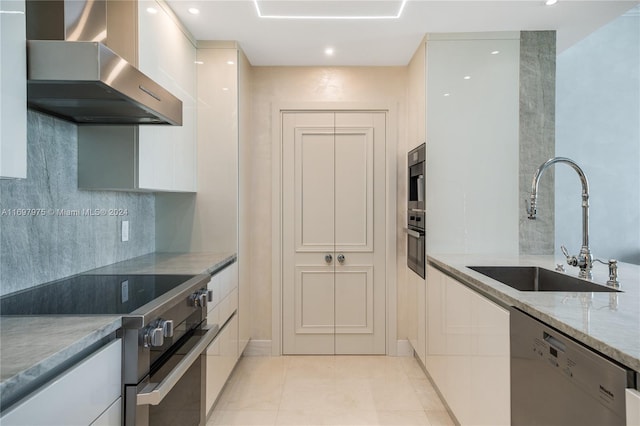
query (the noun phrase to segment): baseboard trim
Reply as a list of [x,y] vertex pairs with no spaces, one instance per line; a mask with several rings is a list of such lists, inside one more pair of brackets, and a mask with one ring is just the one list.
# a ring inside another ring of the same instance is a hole
[[251,339],[248,343],[243,353],[243,356],[272,356],[272,340],[255,340]]
[[396,356],[403,357],[409,357],[413,356],[413,349],[409,341],[410,340],[397,340],[397,343]]

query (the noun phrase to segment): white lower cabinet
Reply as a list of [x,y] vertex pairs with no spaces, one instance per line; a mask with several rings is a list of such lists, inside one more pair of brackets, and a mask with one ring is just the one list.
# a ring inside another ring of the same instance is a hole
[[122,349],[121,339],[117,339],[90,356],[56,379],[46,385],[18,405],[11,409],[0,418],[0,423],[4,426],[30,426],[89,425],[93,424],[115,426],[121,424],[121,410],[113,405],[121,398],[121,371]]
[[409,327],[410,331],[409,340],[416,354],[422,363],[426,365],[426,312],[427,308],[426,303],[426,284],[425,279],[421,277],[412,270],[407,267],[407,272],[408,296],[411,304],[409,311]]
[[207,321],[208,325],[218,324],[221,328],[220,332],[206,350],[205,373],[206,380],[205,393],[205,414],[209,414],[230,374],[233,370],[240,355],[239,349],[238,308],[238,263],[234,262],[214,274],[209,283],[207,288],[213,292],[212,302],[208,306]]
[[427,266],[427,317],[426,368],[457,419],[461,425],[510,425],[510,367],[509,312],[491,301],[433,267]]
[[206,395],[205,402],[206,412],[209,413],[222,390],[238,359],[238,316],[234,315],[228,322],[208,348],[206,352]]
[[640,426],[640,391],[633,389],[626,389],[626,422],[627,426]]

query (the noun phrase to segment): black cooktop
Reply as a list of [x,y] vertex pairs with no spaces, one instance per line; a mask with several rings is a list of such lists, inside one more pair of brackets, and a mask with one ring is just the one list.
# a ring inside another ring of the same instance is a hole
[[129,314],[158,297],[194,277],[194,275],[79,275],[73,277],[41,285],[25,290],[10,294],[0,298],[0,315],[4,316],[15,315],[96,315]]

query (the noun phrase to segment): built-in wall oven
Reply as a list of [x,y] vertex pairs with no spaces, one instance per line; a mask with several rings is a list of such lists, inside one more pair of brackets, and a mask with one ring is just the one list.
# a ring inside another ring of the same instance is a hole
[[421,145],[412,150],[408,154],[408,209],[423,211],[425,210],[425,170],[426,148],[426,144],[421,144]]
[[407,239],[407,266],[423,278],[425,277],[425,243],[424,212],[414,212],[410,211],[408,214]]
[[425,239],[425,176],[426,144],[423,144],[408,152],[408,203],[407,226],[406,230],[407,236],[407,266],[423,278],[425,277],[425,269],[426,257],[425,248],[426,244]]

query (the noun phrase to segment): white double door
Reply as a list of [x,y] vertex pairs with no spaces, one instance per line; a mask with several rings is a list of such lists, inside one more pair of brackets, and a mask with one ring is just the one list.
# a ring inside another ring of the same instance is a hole
[[283,289],[282,314],[284,354],[384,354],[386,337],[385,219],[386,211],[385,165],[386,112],[287,112],[282,114],[283,214],[283,250],[282,257]]

